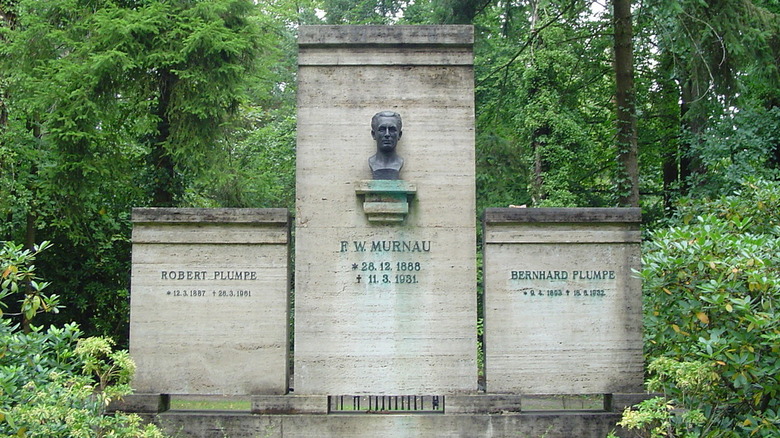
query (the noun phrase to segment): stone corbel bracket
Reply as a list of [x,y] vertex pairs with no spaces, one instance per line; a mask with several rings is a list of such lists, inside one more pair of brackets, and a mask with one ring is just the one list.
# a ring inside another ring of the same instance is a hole
[[356,195],[363,200],[363,209],[370,223],[401,223],[409,212],[409,205],[416,193],[416,185],[402,180],[365,180],[356,182]]

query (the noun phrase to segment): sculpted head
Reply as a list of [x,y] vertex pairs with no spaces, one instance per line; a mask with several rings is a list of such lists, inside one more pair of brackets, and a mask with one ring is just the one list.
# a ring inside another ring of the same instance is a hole
[[371,125],[372,128],[371,133],[377,144],[377,152],[392,153],[395,149],[399,140],[402,135],[402,122],[400,114],[390,111],[383,111],[375,114],[372,118]]

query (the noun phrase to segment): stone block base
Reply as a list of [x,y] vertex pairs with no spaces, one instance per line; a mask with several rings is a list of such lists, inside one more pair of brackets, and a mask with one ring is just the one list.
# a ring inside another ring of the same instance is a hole
[[[149,411],[154,405],[155,395],[144,395],[129,397],[135,406],[145,410],[144,418],[161,426],[165,432],[178,437],[204,438],[218,436],[227,436],[233,438],[247,438],[260,436],[274,438],[307,437],[315,436],[320,438],[379,436],[474,437],[495,437],[602,438],[613,429],[621,437],[631,435],[616,426],[624,408],[656,394],[613,394],[604,396],[604,410],[572,410],[522,411],[521,400],[532,400],[534,396],[510,394],[445,395],[446,408],[443,413],[422,413],[404,412],[371,414],[359,413],[328,413],[328,396],[252,396],[252,412],[197,411],[170,411],[153,414]],[[156,396],[161,401],[168,396]]]
[[132,394],[124,396],[120,399],[112,401],[107,408],[108,413],[117,411],[139,413],[158,413],[170,410],[170,396],[167,394]]
[[446,397],[446,414],[496,414],[517,413],[521,412],[521,395],[498,395],[486,394],[484,395],[450,395]]
[[353,438],[369,436],[481,437],[603,438],[609,432],[618,428],[614,425],[620,420],[620,414],[608,412],[572,412],[495,415],[483,414],[458,415],[454,414],[436,414],[418,415],[414,414],[372,415],[349,414],[331,415],[254,415],[246,413],[195,413],[170,411],[159,415],[154,419],[166,432],[178,437],[202,438],[220,436],[235,438],[253,438],[259,436],[273,438],[311,437],[324,438]]
[[251,397],[252,405],[251,412],[254,414],[284,414],[288,415],[293,414],[328,414],[328,396],[301,396],[291,395],[285,396],[262,395]]

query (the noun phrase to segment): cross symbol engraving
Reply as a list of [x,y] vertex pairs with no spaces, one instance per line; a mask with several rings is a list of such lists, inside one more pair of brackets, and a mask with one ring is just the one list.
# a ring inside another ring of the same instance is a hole
[[358,275],[357,278],[357,283],[360,283],[361,279],[361,275]]

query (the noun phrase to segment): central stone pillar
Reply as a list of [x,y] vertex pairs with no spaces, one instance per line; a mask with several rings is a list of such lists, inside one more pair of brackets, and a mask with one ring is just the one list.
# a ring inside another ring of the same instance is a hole
[[[469,26],[317,26],[299,28],[298,115],[294,380],[294,394],[361,395],[433,395],[470,392],[477,390],[476,340],[475,191],[473,53],[473,29]],[[382,111],[398,112],[404,122],[397,150],[404,162],[397,183],[374,183],[367,159],[377,152],[377,142],[372,137],[371,116]]]

